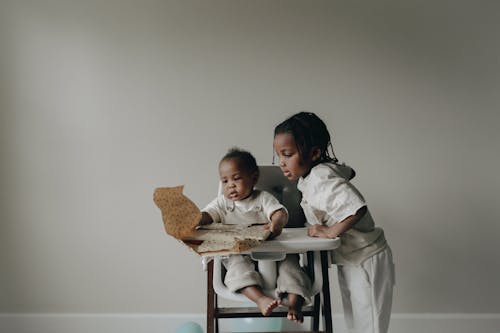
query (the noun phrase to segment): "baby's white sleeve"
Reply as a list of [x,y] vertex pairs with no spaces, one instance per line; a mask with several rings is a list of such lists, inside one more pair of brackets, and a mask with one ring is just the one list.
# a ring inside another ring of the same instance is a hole
[[218,196],[205,207],[200,211],[205,212],[209,214],[214,222],[222,222],[222,218],[223,214],[222,211],[223,207],[223,203],[221,199],[221,196]]
[[284,209],[285,212],[288,216],[288,212],[287,210],[273,195],[268,192],[262,190],[261,195],[261,201],[263,210],[269,222],[271,219],[271,215],[276,211],[280,209]]

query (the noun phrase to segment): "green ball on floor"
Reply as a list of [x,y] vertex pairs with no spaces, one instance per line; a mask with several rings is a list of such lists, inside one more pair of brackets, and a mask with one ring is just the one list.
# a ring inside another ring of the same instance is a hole
[[231,324],[232,332],[280,332],[282,328],[282,318],[276,318],[250,318],[232,319]]
[[176,329],[175,333],[203,333],[203,330],[200,325],[194,322],[187,322],[185,323]]

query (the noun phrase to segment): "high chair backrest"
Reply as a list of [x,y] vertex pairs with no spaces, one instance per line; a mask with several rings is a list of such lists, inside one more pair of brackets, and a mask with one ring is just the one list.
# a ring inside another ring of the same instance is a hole
[[289,214],[289,218],[286,228],[303,227],[306,220],[302,209],[300,205],[301,200],[301,196],[300,192],[297,188],[297,181],[292,181],[286,178],[278,166],[274,165],[259,165],[260,176],[256,186],[257,189],[268,191],[272,194],[287,208]]

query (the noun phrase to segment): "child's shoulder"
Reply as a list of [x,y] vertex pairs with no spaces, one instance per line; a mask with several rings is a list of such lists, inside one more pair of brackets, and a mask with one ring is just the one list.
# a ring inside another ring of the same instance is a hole
[[310,172],[310,174],[311,178],[324,179],[336,177],[338,176],[336,170],[336,165],[332,163],[320,163],[312,168]]
[[353,178],[355,174],[354,170],[351,167],[344,164],[332,163],[320,163],[311,169],[310,175],[314,178],[321,180],[335,178],[340,177],[349,180]]
[[265,190],[256,189],[254,192],[253,197],[255,201],[260,203],[262,204],[279,202],[275,194]]
[[270,197],[274,197],[271,193],[265,190],[257,189],[256,188],[253,192],[252,197],[255,199],[265,199]]
[[332,167],[335,165],[331,163],[321,163],[319,164],[318,164],[311,169],[311,175],[321,176],[323,175],[327,175],[331,173],[332,173]]

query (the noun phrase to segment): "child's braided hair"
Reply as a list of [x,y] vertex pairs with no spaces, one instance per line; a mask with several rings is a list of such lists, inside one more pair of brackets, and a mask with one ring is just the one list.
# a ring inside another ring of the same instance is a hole
[[[321,153],[320,157],[315,164],[326,162],[332,162],[336,163],[338,161],[333,151],[329,132],[324,122],[314,113],[302,111],[290,117],[275,127],[274,136],[278,134],[288,133],[292,135],[297,146],[300,155],[303,160],[311,151],[315,147],[319,148]],[[329,146],[332,154],[331,156],[328,150]],[[273,163],[274,161],[274,153],[273,155]]]

